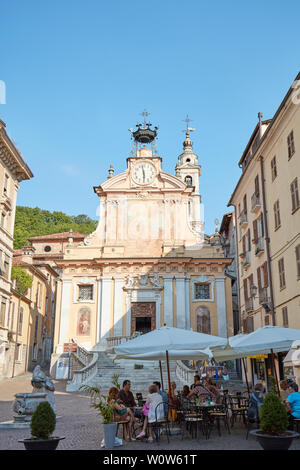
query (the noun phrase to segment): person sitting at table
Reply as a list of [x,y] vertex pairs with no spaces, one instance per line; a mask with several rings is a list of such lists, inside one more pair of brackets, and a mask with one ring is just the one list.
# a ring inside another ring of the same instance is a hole
[[126,407],[131,409],[134,414],[137,418],[140,414],[140,410],[136,410],[137,405],[134,398],[133,394],[130,389],[131,385],[131,384],[130,380],[124,380],[123,384],[123,388],[119,391],[118,397],[121,401]]
[[161,383],[158,381],[154,381],[153,384],[157,386],[158,392],[162,397],[164,404],[165,417],[166,415],[167,417],[169,408],[168,401],[168,397],[167,393],[161,390]]
[[135,440],[132,436],[132,431],[133,425],[135,420],[134,415],[130,408],[127,408],[121,401],[118,397],[119,390],[115,387],[111,387],[109,390],[107,401],[109,405],[110,404],[114,405],[114,411],[113,422],[127,421],[128,424],[125,425],[126,438],[124,439],[129,440]]
[[285,406],[286,406],[289,417],[289,429],[292,430],[294,426],[294,419],[300,419],[300,394],[298,391],[298,385],[294,382],[293,382],[289,384],[288,388],[289,394],[285,401]]
[[288,384],[287,380],[282,380],[280,383],[280,397],[283,402],[285,401],[289,394],[288,388],[289,386],[289,382]]
[[205,387],[212,393],[214,401],[217,402],[219,401],[220,397],[220,393],[217,387],[213,385],[212,380],[209,378],[207,378],[204,383]]
[[189,399],[198,398],[203,398],[205,401],[209,399],[213,400],[214,396],[212,392],[206,387],[202,384],[201,385],[200,379],[199,381],[195,386],[189,393],[188,397]]
[[264,387],[262,383],[259,383],[255,384],[254,389],[251,394],[249,405],[247,412],[248,418],[250,422],[255,422],[259,425],[260,408],[263,403],[264,397],[263,390],[264,392]]
[[194,382],[190,387],[191,391],[198,383],[202,383],[200,381],[200,376],[196,374],[194,377]]
[[160,389],[155,385],[153,384],[149,386],[147,398],[146,405],[148,404],[148,409],[146,412],[144,423],[142,431],[138,434],[137,438],[139,439],[145,436],[147,428],[149,433],[148,442],[152,442],[153,440],[151,423],[155,423],[156,419],[160,419],[164,418],[164,406],[160,406],[157,408],[158,405],[162,403],[163,405],[163,399],[158,390]]

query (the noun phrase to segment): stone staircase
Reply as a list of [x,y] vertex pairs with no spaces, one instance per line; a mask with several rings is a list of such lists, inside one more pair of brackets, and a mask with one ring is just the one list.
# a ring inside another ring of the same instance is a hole
[[[103,393],[106,393],[112,385],[112,376],[117,373],[118,377],[118,383],[122,386],[123,381],[127,379],[131,381],[131,389],[135,392],[142,392],[146,393],[150,384],[154,381],[161,381],[160,369],[158,361],[138,361],[121,359],[114,361],[112,355],[106,352],[97,352],[98,356],[97,367],[97,372],[95,376],[88,381],[88,385],[100,388]],[[176,376],[176,361],[170,361],[170,377],[171,381],[175,381],[178,387],[181,388],[182,384]],[[168,379],[166,362],[162,361],[163,382],[164,388],[168,388]],[[143,367],[141,368],[135,368],[135,365]]]

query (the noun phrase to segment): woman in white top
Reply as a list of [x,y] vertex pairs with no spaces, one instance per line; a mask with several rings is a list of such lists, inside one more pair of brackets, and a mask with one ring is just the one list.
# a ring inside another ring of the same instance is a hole
[[[151,385],[148,390],[147,401],[145,402],[149,404],[149,409],[148,414],[145,418],[142,432],[136,438],[143,438],[146,434],[146,430],[148,425],[156,421],[156,419],[160,419],[164,418],[164,411],[163,400],[162,396],[158,393],[158,389],[156,385]],[[153,441],[152,431],[152,427],[149,425],[149,435],[148,440],[149,442]],[[163,404],[157,408],[156,407],[161,403]]]

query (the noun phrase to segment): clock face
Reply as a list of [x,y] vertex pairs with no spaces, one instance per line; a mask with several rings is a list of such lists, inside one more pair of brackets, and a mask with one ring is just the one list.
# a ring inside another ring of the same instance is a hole
[[136,164],[133,169],[132,176],[133,179],[136,183],[146,185],[152,183],[156,175],[156,173],[155,169],[153,165],[149,163],[144,162],[146,163],[141,162],[141,163]]

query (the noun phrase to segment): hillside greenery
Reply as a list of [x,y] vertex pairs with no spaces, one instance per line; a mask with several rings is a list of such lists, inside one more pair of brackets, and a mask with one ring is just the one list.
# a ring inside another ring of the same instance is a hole
[[76,232],[88,234],[94,231],[97,225],[97,221],[92,219],[86,215],[82,214],[75,216],[71,216],[59,211],[50,212],[50,211],[41,209],[37,207],[34,208],[22,206],[17,206],[16,211],[14,233],[14,249],[17,249],[29,244],[28,238],[38,236],[64,232],[67,232],[71,229]]

